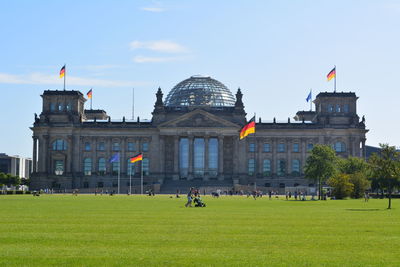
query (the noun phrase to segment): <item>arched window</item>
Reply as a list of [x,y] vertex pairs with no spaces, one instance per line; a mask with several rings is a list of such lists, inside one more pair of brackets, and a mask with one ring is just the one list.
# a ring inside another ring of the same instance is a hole
[[106,163],[105,158],[99,158],[98,161],[98,171],[100,175],[105,175],[106,171]]
[[344,152],[346,151],[346,147],[345,143],[341,142],[336,142],[334,145],[334,150],[337,152]]
[[92,159],[90,158],[85,158],[84,160],[83,169],[84,175],[91,175],[92,169]]
[[127,163],[127,175],[130,176],[130,175],[133,176],[135,175],[135,163],[131,163],[130,160],[130,158],[128,158]]
[[61,139],[58,139],[54,141],[52,147],[54,151],[63,151],[67,150],[67,142],[65,140]]
[[85,142],[84,147],[85,147],[85,151],[90,151],[91,150],[91,146],[90,142]]

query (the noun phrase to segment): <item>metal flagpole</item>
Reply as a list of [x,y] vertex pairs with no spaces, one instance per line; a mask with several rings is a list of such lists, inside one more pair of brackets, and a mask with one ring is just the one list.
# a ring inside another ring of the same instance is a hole
[[141,165],[141,195],[143,195],[143,160],[142,158]]
[[132,171],[132,165],[134,164],[130,163],[130,178],[129,176],[130,180],[129,186],[130,186],[129,192],[130,196],[132,193],[132,189],[131,191],[132,187],[131,181]]
[[254,113],[255,130],[254,135],[254,188],[255,192],[257,190],[256,177],[256,169],[257,171],[256,165],[257,167],[256,160],[257,162],[256,155],[257,147],[256,143],[257,145],[256,136],[256,113]]
[[118,176],[118,194],[120,194],[120,166],[121,168],[120,160],[117,162],[119,163]]
[[335,77],[334,82],[334,92],[336,92],[336,75],[337,77],[336,70],[336,66],[334,66],[335,71],[335,75],[334,79]]
[[92,88],[91,87],[91,92],[92,94],[90,100],[91,100],[90,104],[91,102],[90,107],[91,111],[92,110],[92,106],[93,94]]
[[64,90],[65,90],[66,76],[66,63],[64,66]]
[[310,101],[310,111],[312,111],[312,89],[310,89],[311,98]]

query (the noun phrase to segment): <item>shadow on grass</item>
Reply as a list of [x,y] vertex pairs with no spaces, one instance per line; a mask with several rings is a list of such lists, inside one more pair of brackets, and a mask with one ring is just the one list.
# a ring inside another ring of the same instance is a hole
[[382,209],[345,209],[348,211],[382,211]]

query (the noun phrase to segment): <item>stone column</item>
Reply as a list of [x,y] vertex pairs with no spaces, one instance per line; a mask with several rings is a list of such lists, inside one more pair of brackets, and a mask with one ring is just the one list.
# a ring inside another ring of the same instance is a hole
[[205,162],[204,166],[205,174],[203,178],[205,181],[209,180],[209,136],[205,136],[204,138],[205,142]]
[[174,136],[174,169],[173,180],[178,180],[179,178],[179,138],[178,136]]
[[159,149],[159,171],[162,177],[160,178],[164,179],[165,177],[165,140],[164,136],[159,135],[159,144],[160,142]]
[[98,168],[97,163],[98,165],[97,156],[97,137],[93,137],[92,140],[92,147],[91,147],[93,152],[92,153],[92,173],[96,172],[97,173]]
[[291,140],[289,139],[286,140],[287,148],[287,171],[286,169],[287,176],[290,176],[292,171],[291,172],[292,168],[292,156],[291,158],[292,153],[292,149],[293,149]]
[[194,162],[193,158],[194,154],[194,138],[191,134],[188,138],[189,146],[189,165],[188,176],[188,180],[194,179],[193,178],[193,166]]
[[361,141],[362,147],[361,152],[361,156],[365,161],[366,157],[366,145],[365,147],[366,138],[362,138]]
[[[73,155],[72,157],[73,147],[73,136],[69,135],[67,137],[68,142],[67,149],[67,156],[65,164],[65,170],[67,173],[71,173],[72,171],[71,166],[72,168],[72,161]],[[81,154],[80,152],[79,154]]]
[[218,172],[218,180],[224,180],[224,170],[223,166],[224,158],[223,160],[224,151],[224,147],[223,143],[224,137],[222,136],[218,136]]
[[50,156],[49,141],[49,136],[47,135],[43,135],[43,172],[46,172],[47,174],[52,173],[51,166],[50,162],[51,162]]
[[277,142],[276,138],[271,138],[271,142],[272,160],[271,172],[276,175],[277,175]]
[[307,147],[305,138],[301,138],[300,143],[301,149],[300,147],[301,151],[301,172],[304,173],[304,168],[306,160],[306,153]]
[[263,170],[262,172],[263,165],[262,150],[263,143],[263,140],[260,138],[261,139],[256,140],[256,148],[257,159],[257,163],[256,167],[257,167],[256,171],[256,175],[260,174],[262,178],[263,174]]
[[33,159],[32,165],[32,169],[33,173],[36,173],[37,171],[37,139],[39,139],[35,136],[32,136],[33,140],[33,155],[32,159]]

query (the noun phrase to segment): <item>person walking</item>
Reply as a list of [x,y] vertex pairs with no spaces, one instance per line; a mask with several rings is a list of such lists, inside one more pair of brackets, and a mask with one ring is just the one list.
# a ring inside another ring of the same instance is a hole
[[187,204],[186,202],[185,207],[191,207],[192,199],[193,187],[191,187],[187,195]]

